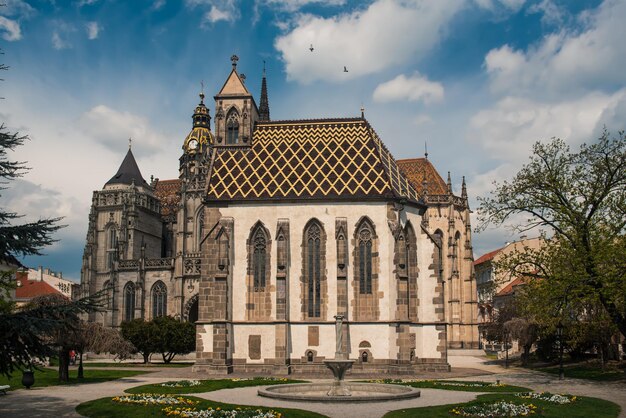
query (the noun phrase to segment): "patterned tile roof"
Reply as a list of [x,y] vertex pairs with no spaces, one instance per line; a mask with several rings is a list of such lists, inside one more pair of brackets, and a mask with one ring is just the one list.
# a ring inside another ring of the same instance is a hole
[[255,127],[252,147],[238,149],[216,148],[213,166],[209,181],[207,199],[212,200],[224,199],[235,200],[294,199],[380,198],[405,198],[411,201],[418,201],[419,195],[400,171],[394,159],[369,124],[364,119],[330,119],[321,120],[261,122]]
[[177,208],[180,198],[181,181],[178,179],[174,179],[170,180],[157,180],[155,187],[155,196],[159,199],[161,206],[161,212],[162,216],[165,216],[176,213]]
[[438,195],[447,194],[447,187],[446,183],[429,160],[425,158],[416,158],[412,159],[407,159],[397,160],[397,163],[400,169],[421,196],[423,193],[423,184],[425,180],[426,182],[429,194]]

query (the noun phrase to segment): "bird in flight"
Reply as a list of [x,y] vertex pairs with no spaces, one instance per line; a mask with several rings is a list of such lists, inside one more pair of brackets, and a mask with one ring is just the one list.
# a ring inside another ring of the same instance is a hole
[[314,50],[314,48],[312,44],[311,44],[309,48],[309,49],[312,53]]
[[345,65],[343,71],[343,72],[347,73],[348,71],[347,67]]

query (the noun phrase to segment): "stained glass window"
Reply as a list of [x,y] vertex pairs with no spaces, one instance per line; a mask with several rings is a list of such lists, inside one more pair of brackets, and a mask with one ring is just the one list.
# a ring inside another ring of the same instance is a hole
[[266,250],[267,250],[265,234],[261,226],[258,226],[253,236],[253,258],[252,260],[253,264],[252,269],[253,267],[254,286],[255,290],[264,290],[266,283]]
[[226,144],[237,144],[238,141],[239,129],[238,115],[236,111],[231,111],[228,116],[226,124],[227,132]]
[[318,224],[314,223],[308,227],[305,235],[307,244],[306,249],[306,273],[308,317],[321,317],[321,256],[320,250],[321,242],[321,229]]
[[161,281],[157,281],[152,288],[152,315],[154,319],[159,316],[163,316],[167,315],[167,288],[165,284]]
[[359,290],[361,294],[372,294],[372,231],[371,227],[368,223],[364,222],[360,227],[357,233],[359,254]]
[[130,321],[134,319],[135,311],[135,287],[132,282],[128,282],[124,288],[124,321]]

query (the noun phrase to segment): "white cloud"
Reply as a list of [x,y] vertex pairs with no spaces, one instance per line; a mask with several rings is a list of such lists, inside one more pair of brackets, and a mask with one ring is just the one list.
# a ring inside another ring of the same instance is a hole
[[76,31],[76,28],[72,25],[59,20],[52,21],[54,27],[53,30],[51,40],[54,48],[58,50],[72,48],[72,45],[69,39],[70,34]]
[[92,21],[85,24],[86,32],[87,30],[87,35],[89,40],[93,40],[97,39],[102,28],[101,27],[96,21]]
[[314,4],[321,6],[341,6],[345,4],[347,0],[261,0],[260,2],[265,5],[276,9],[280,9],[285,11],[292,12],[296,11],[306,6]]
[[[481,145],[493,157],[506,161],[519,162],[528,156],[533,143],[540,140],[544,141],[554,137],[559,137],[574,145],[594,139],[602,124],[614,120],[612,116],[626,108],[626,88],[611,95],[595,92],[573,100],[552,103],[517,97],[506,97],[490,108],[479,112],[470,119],[470,138]],[[623,129],[618,126],[609,126],[609,129]]]
[[202,25],[211,24],[221,21],[232,22],[236,21],[240,16],[239,8],[235,1],[236,0],[184,0],[187,7],[192,9],[197,7],[204,9],[209,9],[203,14]]
[[373,94],[373,99],[378,102],[385,102],[405,100],[412,101],[422,101],[426,104],[443,101],[444,95],[444,88],[440,83],[431,81],[417,73],[408,78],[403,74],[399,75],[395,78],[377,86]]
[[477,5],[482,8],[487,10],[494,11],[500,8],[504,8],[509,10],[513,12],[517,12],[525,4],[526,0],[474,0]]
[[166,0],[154,0],[152,7],[153,10],[158,10],[160,9],[166,4]]
[[428,115],[424,114],[419,114],[413,119],[413,123],[418,126],[432,123],[433,119]]
[[558,25],[563,23],[566,13],[566,11],[552,0],[542,0],[541,2],[530,5],[528,9],[528,13],[541,13],[541,20],[543,24],[549,24]]
[[120,144],[129,138],[133,138],[140,141],[142,149],[145,155],[151,155],[160,150],[167,142],[167,138],[152,129],[147,118],[127,112],[121,112],[103,105],[98,105],[86,112],[81,116],[79,124],[85,133],[102,145],[115,152],[119,152]]
[[623,23],[626,18],[626,1],[607,0],[596,10],[584,13],[578,20],[578,28],[564,29],[557,33],[548,35],[537,45],[525,51],[513,50],[508,44],[488,52],[485,61],[485,66],[490,78],[492,91],[497,94],[518,95],[534,94],[555,98],[565,95],[575,95],[613,85],[624,85],[626,81],[626,71],[623,70],[626,65],[626,27]]
[[89,6],[94,4],[98,2],[100,0],[79,0],[77,4],[79,8],[80,7]]
[[31,17],[36,13],[35,9],[23,0],[4,0],[0,9],[1,15],[10,16],[18,16],[27,19]]
[[3,16],[0,16],[0,31],[2,31],[2,38],[8,41],[16,41],[22,39],[21,29],[19,24],[17,21],[9,19]]
[[[452,0],[429,1],[421,0],[377,0],[364,9],[327,18],[306,14],[296,17],[295,27],[288,33],[275,39],[275,47],[280,53],[285,64],[288,79],[304,83],[320,80],[337,82],[379,72],[393,66],[403,64],[412,59],[419,59],[439,42],[453,16],[464,6],[463,2]],[[313,52],[308,51],[311,44],[315,47]],[[342,72],[345,65],[350,72]]]

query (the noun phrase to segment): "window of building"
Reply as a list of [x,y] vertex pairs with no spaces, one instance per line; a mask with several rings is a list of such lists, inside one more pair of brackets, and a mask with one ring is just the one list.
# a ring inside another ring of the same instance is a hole
[[306,240],[305,259],[305,268],[307,291],[307,311],[310,318],[321,316],[321,237],[322,231],[321,227],[317,222],[313,222],[308,227],[304,235]]
[[359,292],[362,294],[372,294],[372,249],[374,232],[372,226],[368,220],[364,220],[358,227],[356,235],[357,241],[357,250],[359,273]]
[[113,268],[114,263],[116,254],[117,244],[117,232],[114,227],[110,227],[108,231],[107,244],[107,267],[109,270]]
[[436,265],[438,278],[441,280],[443,276],[443,232],[439,229],[435,231],[434,236],[437,246],[436,250],[437,252],[437,256]]
[[128,282],[124,288],[124,321],[130,321],[134,319],[135,311],[135,287],[132,282]]
[[253,285],[255,290],[264,290],[266,283],[266,271],[267,245],[265,233],[262,226],[259,224],[253,233],[253,239],[252,243],[253,247],[252,261],[253,279]]
[[229,113],[226,122],[226,144],[237,144],[239,135],[239,115],[233,108]]
[[154,318],[167,315],[167,288],[165,284],[161,281],[157,281],[152,288],[152,317]]

